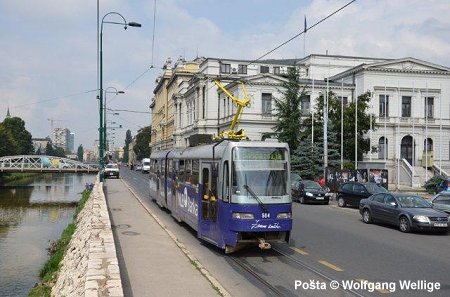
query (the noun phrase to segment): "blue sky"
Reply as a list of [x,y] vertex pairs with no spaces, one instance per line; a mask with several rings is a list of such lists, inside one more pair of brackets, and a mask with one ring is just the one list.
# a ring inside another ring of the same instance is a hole
[[[192,60],[196,55],[250,60],[258,57],[301,31],[306,14],[308,27],[349,1],[337,0],[227,0],[157,0],[154,52],[152,54],[153,14],[154,0],[100,0],[100,17],[111,11],[119,12],[129,21],[142,22],[142,28],[130,28],[125,31],[121,26],[105,24],[103,41],[104,57],[104,88],[113,87],[126,92],[122,95],[108,94],[108,108],[146,111],[153,96],[154,82],[165,60],[170,56],[175,61],[180,55]],[[66,127],[75,133],[76,148],[79,144],[91,149],[98,136],[98,102],[96,98],[97,78],[96,69],[97,53],[96,0],[52,0],[20,1],[0,1],[0,40],[0,118],[4,117],[9,105],[12,115],[22,117],[34,138],[50,135],[50,118],[55,119],[54,127]],[[450,68],[450,18],[450,0],[358,0],[343,11],[308,32],[306,36],[306,54],[324,54],[327,49],[330,54],[391,58],[414,57]],[[150,115],[121,112],[113,120],[125,128],[116,131],[116,145],[122,146],[126,130],[130,129],[134,136],[139,128],[150,124]],[[303,36],[281,48],[266,58],[288,58],[303,57]],[[133,82],[152,65],[152,59],[155,67]],[[108,20],[117,21],[116,17],[110,16]]]

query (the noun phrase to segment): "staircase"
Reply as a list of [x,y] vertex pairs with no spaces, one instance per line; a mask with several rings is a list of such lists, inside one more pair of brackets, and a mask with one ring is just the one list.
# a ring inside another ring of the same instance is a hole
[[434,176],[434,175],[433,171],[429,170],[427,170],[423,167],[419,166],[415,166],[414,169],[414,173],[412,183],[414,188],[415,187],[422,187],[425,183],[427,181],[427,177],[429,179]]

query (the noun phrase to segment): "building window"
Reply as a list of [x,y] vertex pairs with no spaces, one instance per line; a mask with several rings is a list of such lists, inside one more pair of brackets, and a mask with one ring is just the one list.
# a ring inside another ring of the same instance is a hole
[[388,117],[389,115],[389,95],[379,95],[379,116],[382,117]]
[[388,156],[388,146],[387,148],[388,143],[387,139],[385,137],[381,137],[380,139],[379,137],[378,148],[378,157],[379,159],[383,159]]
[[220,67],[220,72],[223,73],[230,73],[231,65],[229,64],[222,64],[221,62]]
[[434,98],[432,97],[425,97],[425,117],[429,118],[433,118],[434,114]]
[[305,116],[309,115],[310,111],[310,95],[306,95],[301,97],[301,112],[303,116]]
[[269,115],[271,114],[271,110],[272,94],[268,93],[262,93],[262,114],[265,115]]
[[275,66],[274,68],[273,66],[273,72],[274,74],[279,75],[280,73],[280,67],[279,66]]
[[428,138],[424,140],[424,150],[429,151],[433,151],[433,140],[430,138]]
[[341,98],[342,103],[344,107],[344,108],[348,106],[348,97],[342,97],[341,95],[340,99]]
[[247,65],[239,64],[238,67],[238,74],[247,74]]
[[260,73],[269,73],[269,67],[267,66],[260,66]]
[[411,96],[402,96],[402,117],[411,117]]

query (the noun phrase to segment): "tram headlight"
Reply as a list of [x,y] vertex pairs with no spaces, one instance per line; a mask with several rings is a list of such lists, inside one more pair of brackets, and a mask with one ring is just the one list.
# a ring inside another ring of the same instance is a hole
[[277,219],[290,219],[291,217],[291,213],[278,213],[277,215]]
[[251,213],[245,213],[233,212],[232,214],[232,218],[235,219],[254,219],[254,215]]

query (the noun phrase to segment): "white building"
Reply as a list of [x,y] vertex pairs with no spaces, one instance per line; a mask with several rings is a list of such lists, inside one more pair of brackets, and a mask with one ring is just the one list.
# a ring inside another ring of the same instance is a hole
[[[165,98],[159,97],[153,100],[168,100],[158,104],[173,105],[173,133],[170,146],[181,147],[188,146],[204,137],[209,137],[229,128],[236,110],[231,100],[218,89],[213,81],[218,78],[235,97],[243,98],[242,90],[236,80],[245,78],[248,95],[252,98],[250,108],[245,108],[237,129],[244,128],[250,140],[261,140],[265,134],[272,133],[276,119],[273,98],[282,98],[280,91],[282,83],[287,81],[286,76],[289,67],[299,67],[301,78],[300,84],[307,87],[309,96],[302,104],[302,110],[307,115],[315,105],[315,100],[328,89],[349,102],[354,101],[356,97],[368,91],[372,94],[371,111],[375,116],[376,127],[369,135],[372,147],[376,149],[377,153],[369,153],[363,158],[366,163],[371,162],[389,170],[389,182],[397,184],[419,186],[434,173],[431,170],[450,170],[450,69],[413,58],[392,59],[323,55],[311,55],[302,59],[270,60],[254,62],[244,60],[206,58],[201,61],[198,72],[187,81],[180,82],[179,92]],[[425,149],[425,139],[428,139],[428,150]],[[424,166],[430,169],[425,172]],[[151,107],[156,105],[153,101]]]

